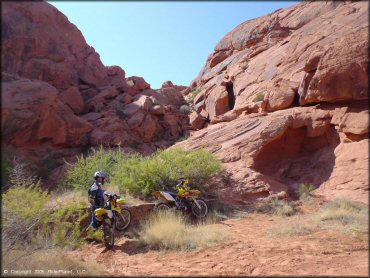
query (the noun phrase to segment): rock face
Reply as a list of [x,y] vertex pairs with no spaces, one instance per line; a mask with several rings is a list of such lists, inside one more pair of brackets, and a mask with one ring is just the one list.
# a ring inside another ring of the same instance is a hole
[[[54,153],[61,152],[71,157],[70,149],[76,155],[90,147],[101,145],[113,147],[120,145],[125,148],[147,153],[169,146],[178,138],[184,135],[184,126],[188,124],[188,116],[180,111],[180,106],[186,103],[181,92],[189,87],[173,85],[169,80],[158,90],[151,89],[149,84],[141,77],[126,77],[125,71],[117,66],[104,66],[95,50],[87,44],[81,32],[61,13],[51,5],[45,2],[8,2],[2,2],[2,100],[3,104],[2,113],[3,142],[6,148],[11,147],[23,152],[37,163],[42,163]],[[62,156],[52,158],[63,160]]]
[[189,139],[177,145],[192,149],[205,147],[219,156],[229,173],[228,182],[215,181],[218,196],[226,202],[243,203],[261,198],[289,196],[297,198],[297,188],[302,183],[311,183],[317,187],[316,193],[332,198],[339,196],[345,196],[368,203],[369,160],[368,81],[369,70],[368,65],[368,2],[346,2],[300,2],[293,6],[241,24],[221,39],[198,76],[192,83],[192,91],[197,93],[195,98],[188,98],[193,104],[193,111],[189,119],[194,130],[205,128],[193,133]]
[[[65,157],[69,159],[93,146],[103,145],[150,153],[156,149],[168,147],[187,130],[189,122],[193,129],[190,138],[175,145],[190,149],[207,148],[221,159],[227,171],[213,179],[212,189],[224,203],[243,204],[266,198],[296,198],[300,183],[311,183],[317,188],[316,193],[332,199],[342,195],[368,204],[369,171],[368,42],[368,2],[304,1],[293,6],[241,24],[221,39],[191,87],[177,86],[168,80],[156,91],[141,77],[126,77],[125,71],[117,66],[107,67],[103,65],[94,49],[87,45],[80,31],[50,4],[43,2],[2,2],[2,104],[3,146],[16,148],[30,156],[46,170]],[[53,170],[50,176],[55,180],[66,169],[62,166]],[[191,102],[192,112],[186,105]]]

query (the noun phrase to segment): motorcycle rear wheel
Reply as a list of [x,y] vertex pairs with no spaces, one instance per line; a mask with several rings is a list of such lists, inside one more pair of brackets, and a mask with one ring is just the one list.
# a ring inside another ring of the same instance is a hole
[[122,209],[121,213],[120,213],[116,211],[112,212],[114,213],[115,221],[115,227],[118,231],[122,231],[126,229],[129,225],[131,221],[131,214],[129,210],[127,209]]
[[200,209],[195,202],[192,202],[191,208],[193,215],[197,218],[203,218],[207,216],[208,211],[208,207],[204,200],[200,199],[196,199],[196,200],[200,206]]
[[109,249],[110,249],[114,246],[115,236],[114,229],[115,229],[114,225],[113,220],[109,219],[104,219],[102,226],[104,242],[106,247]]

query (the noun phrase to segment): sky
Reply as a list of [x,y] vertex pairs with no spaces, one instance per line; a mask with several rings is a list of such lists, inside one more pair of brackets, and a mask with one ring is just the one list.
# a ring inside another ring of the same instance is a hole
[[202,2],[190,1],[147,1],[137,2],[115,1],[48,1],[66,16],[83,34],[87,43],[95,49],[104,65],[109,66],[117,65],[125,69],[126,77],[133,76],[141,76],[155,89],[160,88],[163,82],[169,80],[175,84],[188,86],[197,76],[204,66],[208,56],[213,52],[214,48],[223,37],[237,26],[247,20],[265,15],[281,8],[290,7],[299,1],[273,1],[218,2],[206,1]]

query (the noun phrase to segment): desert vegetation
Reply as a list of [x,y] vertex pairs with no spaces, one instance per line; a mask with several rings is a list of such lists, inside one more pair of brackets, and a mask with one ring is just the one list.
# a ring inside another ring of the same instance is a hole
[[317,188],[313,185],[308,183],[301,183],[298,188],[298,191],[299,199],[306,201],[310,200],[312,197],[312,192]]
[[276,198],[272,198],[262,202],[262,203],[256,206],[255,211],[255,212],[259,213],[263,213],[282,216],[290,216],[296,213],[296,212],[295,208],[293,204],[285,200],[280,200]]
[[110,183],[116,186],[123,192],[131,194],[135,196],[147,196],[155,190],[164,189],[173,189],[179,178],[184,177],[191,179],[195,186],[201,187],[212,175],[221,170],[221,164],[214,155],[205,150],[188,151],[177,148],[165,151],[159,151],[152,155],[145,157],[137,153],[129,154],[125,154],[120,151],[109,150],[105,150],[101,147],[99,150],[93,149],[87,157],[80,156],[76,163],[70,166],[66,178],[66,187],[78,190],[87,190],[91,182],[91,178],[94,172],[99,169],[106,171],[110,178]]
[[[38,263],[36,259],[47,255],[47,259],[42,260],[48,265],[53,263],[52,257],[62,257],[64,253],[80,246],[84,244],[81,222],[86,218],[85,204],[72,199],[68,202],[61,203],[57,207],[47,191],[43,191],[40,187],[40,181],[34,182],[33,177],[26,177],[21,166],[17,166],[10,171],[11,175],[11,186],[7,191],[2,194],[2,248],[3,268],[31,267]],[[66,266],[67,263],[77,267],[83,265],[71,259],[56,263]]]
[[359,236],[368,233],[368,209],[365,207],[357,203],[345,198],[337,198],[330,202],[329,202],[317,211],[313,218],[320,227],[327,228],[331,228],[338,229],[343,232],[355,236]]
[[152,249],[166,250],[189,251],[195,249],[201,249],[224,241],[227,237],[227,235],[224,231],[213,225],[212,221],[210,220],[206,222],[195,225],[191,225],[185,218],[184,214],[171,212],[172,211],[158,211],[158,212],[151,214],[148,220],[143,224],[143,228],[139,238]]

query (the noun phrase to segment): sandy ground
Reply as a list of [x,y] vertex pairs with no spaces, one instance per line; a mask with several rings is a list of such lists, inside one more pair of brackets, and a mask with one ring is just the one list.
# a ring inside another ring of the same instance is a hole
[[320,275],[335,276],[339,275],[354,276],[369,276],[369,252],[367,236],[355,237],[344,234],[338,230],[325,228],[317,228],[304,235],[293,235],[281,237],[269,235],[268,230],[298,222],[313,226],[312,221],[312,208],[304,208],[301,214],[289,217],[272,216],[260,214],[254,214],[244,218],[230,219],[214,224],[228,233],[229,238],[221,244],[204,249],[187,252],[154,251],[143,248],[136,240],[122,237],[117,240],[113,250],[108,250],[100,243],[92,243],[72,253],[85,260],[95,260],[103,265],[109,275],[122,276],[212,276],[218,275],[233,276],[255,276],[288,275],[292,276],[309,275],[316,276]]

